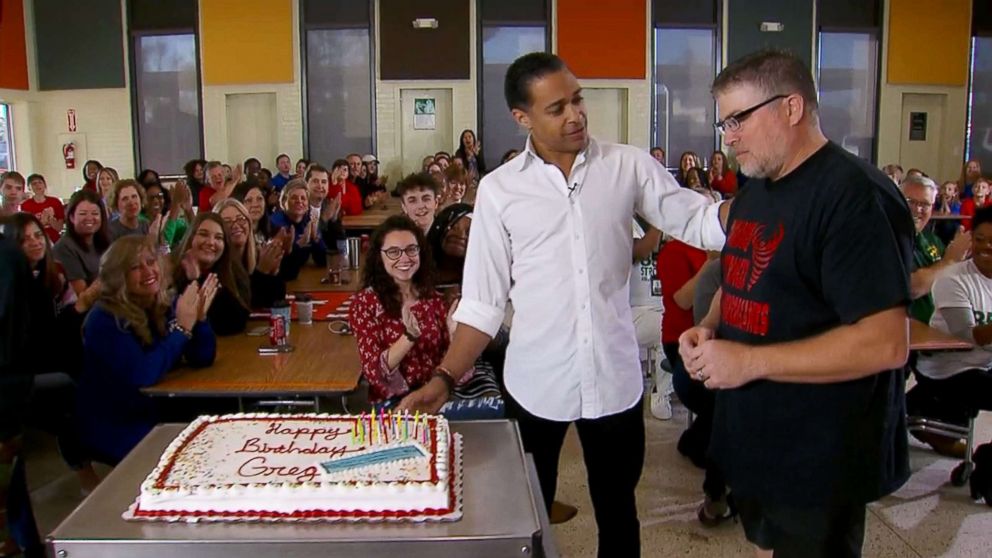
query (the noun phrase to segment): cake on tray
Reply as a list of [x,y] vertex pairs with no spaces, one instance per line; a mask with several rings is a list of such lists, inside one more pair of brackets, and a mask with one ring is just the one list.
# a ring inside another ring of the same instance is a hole
[[461,435],[452,435],[447,421],[441,416],[386,414],[357,415],[299,414],[288,415],[259,413],[198,417],[173,440],[143,483],[136,501],[124,514],[125,519],[169,521],[429,521],[458,520],[461,516]]

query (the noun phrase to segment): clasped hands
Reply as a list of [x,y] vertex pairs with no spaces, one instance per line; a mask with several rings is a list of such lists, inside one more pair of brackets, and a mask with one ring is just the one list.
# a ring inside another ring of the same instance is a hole
[[704,383],[708,389],[734,389],[759,378],[752,359],[751,347],[740,343],[716,339],[714,329],[702,326],[696,326],[684,332],[679,339],[679,351],[686,370],[691,378]]

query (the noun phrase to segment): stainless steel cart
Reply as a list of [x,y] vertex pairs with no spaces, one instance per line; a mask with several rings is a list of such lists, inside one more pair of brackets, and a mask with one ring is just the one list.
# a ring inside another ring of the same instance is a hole
[[431,557],[557,557],[530,455],[524,455],[515,421],[509,421],[452,422],[452,429],[464,436],[463,518],[449,523],[402,524],[320,523],[297,524],[128,522],[120,516],[136,497],[140,485],[170,441],[182,430],[183,424],[159,425],[48,538],[51,555],[58,558],[167,557],[200,558],[277,556],[283,558],[391,556],[408,558]]

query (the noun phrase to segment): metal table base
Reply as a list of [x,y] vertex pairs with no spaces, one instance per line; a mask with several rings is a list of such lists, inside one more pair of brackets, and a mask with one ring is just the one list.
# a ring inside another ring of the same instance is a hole
[[451,422],[453,431],[463,434],[464,444],[463,518],[449,523],[399,524],[326,523],[312,524],[211,523],[183,524],[123,521],[121,514],[137,496],[139,485],[154,466],[165,447],[180,432],[184,425],[161,425],[151,432],[73,513],[47,537],[51,555],[60,558],[166,557],[203,558],[254,556],[275,556],[282,558],[397,556],[413,558],[459,557],[474,558],[504,556],[510,557],[557,556],[530,456],[524,455],[515,421],[482,421],[478,422]]

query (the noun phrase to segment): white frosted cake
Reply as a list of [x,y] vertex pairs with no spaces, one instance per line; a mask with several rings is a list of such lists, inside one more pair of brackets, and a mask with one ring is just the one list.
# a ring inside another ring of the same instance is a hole
[[319,414],[238,414],[221,416],[202,416],[190,424],[168,447],[153,470],[143,482],[136,503],[125,514],[125,518],[177,521],[221,521],[452,520],[461,517],[461,473],[460,436],[453,436],[445,419],[439,416],[387,415],[352,416]]

